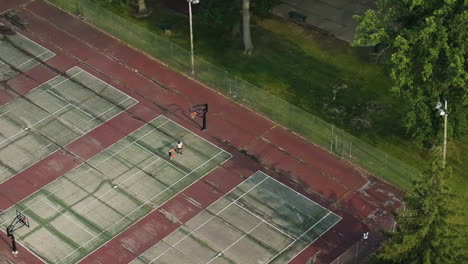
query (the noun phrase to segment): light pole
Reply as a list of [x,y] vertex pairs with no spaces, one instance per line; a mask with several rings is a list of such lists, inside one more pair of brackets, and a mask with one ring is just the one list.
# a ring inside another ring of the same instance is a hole
[[194,73],[194,53],[193,42],[193,38],[192,19],[192,4],[198,4],[199,2],[199,0],[187,0],[189,8],[189,17],[190,31],[190,35],[191,53],[191,70],[192,76]]
[[445,168],[446,158],[446,154],[447,136],[447,115],[448,117],[447,108],[447,100],[445,100],[445,103],[443,108],[441,102],[437,102],[436,109],[438,109],[439,115],[444,117],[444,133],[443,152],[443,161],[442,165],[444,169]]

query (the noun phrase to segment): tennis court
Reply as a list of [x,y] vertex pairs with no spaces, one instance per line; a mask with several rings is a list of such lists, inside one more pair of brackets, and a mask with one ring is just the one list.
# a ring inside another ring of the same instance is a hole
[[[155,119],[56,180],[6,211],[1,215],[2,226],[6,227],[15,215],[15,209],[21,210],[29,219],[31,227],[19,229],[16,234],[20,242],[35,253],[47,263],[76,263],[133,224],[231,157],[231,155],[162,115]],[[181,140],[185,143],[184,152],[173,161],[167,160],[167,150],[173,146],[176,140]]]
[[270,263],[287,263],[327,231],[340,221],[341,217],[293,190],[269,176],[259,171],[196,216],[134,260],[131,264],[166,263],[231,263],[247,264]]
[[8,80],[21,72],[24,72],[45,61],[55,56],[55,53],[54,53],[19,33],[14,34],[16,35],[6,36],[4,40],[0,41],[0,81]]
[[107,121],[138,102],[131,97],[121,92],[117,89],[78,67],[74,67],[62,74],[33,89],[23,97],[18,98],[11,102],[0,107],[0,184],[76,139]]

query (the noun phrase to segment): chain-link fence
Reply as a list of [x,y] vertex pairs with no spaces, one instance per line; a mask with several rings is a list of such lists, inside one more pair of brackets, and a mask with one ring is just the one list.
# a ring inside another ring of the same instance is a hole
[[[299,108],[239,78],[197,56],[195,60],[195,73],[192,77],[223,94],[232,100],[262,114],[272,120],[286,127],[337,156],[355,163],[373,174],[399,187],[408,190],[411,185],[411,179],[420,171],[381,151],[359,139]],[[112,12],[88,0],[47,0],[74,14],[83,16],[86,20],[117,38],[165,63],[179,72],[189,75],[191,71],[190,60],[190,52]]]
[[329,264],[359,264],[364,263],[371,254],[373,254],[384,240],[384,235],[376,230],[375,232],[370,232],[367,239],[362,239],[357,242],[351,247],[349,248],[342,254]]

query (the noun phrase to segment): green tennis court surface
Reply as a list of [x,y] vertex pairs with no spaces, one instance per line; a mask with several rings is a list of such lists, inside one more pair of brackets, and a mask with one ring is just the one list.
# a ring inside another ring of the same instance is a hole
[[0,184],[42,159],[125,110],[138,102],[137,101],[78,67],[74,67],[62,75],[56,77],[30,91],[24,98],[20,98],[0,107]]
[[[172,197],[231,157],[231,155],[174,122],[163,116],[159,117],[111,146],[89,160],[17,204],[15,208],[10,208],[1,215],[2,227],[6,227],[15,215],[15,209],[19,209],[30,219],[30,229],[23,227],[15,232],[20,242],[48,263],[76,263],[83,258]],[[177,140],[183,141],[185,145],[183,155],[178,155],[174,161],[167,160],[167,153]]]
[[37,43],[18,33],[11,36],[6,36],[6,39],[0,41],[0,81],[4,81],[13,77],[20,72],[24,72],[28,70],[42,62],[47,60],[55,56],[55,54]]
[[137,258],[130,264],[160,264],[185,263],[248,264],[287,263],[342,219],[339,216],[298,193],[267,175],[261,172],[257,172],[230,192]]

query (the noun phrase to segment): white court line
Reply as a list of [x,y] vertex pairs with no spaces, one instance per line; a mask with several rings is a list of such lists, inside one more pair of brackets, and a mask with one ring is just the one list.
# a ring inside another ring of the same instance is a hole
[[254,227],[242,236],[229,246],[213,258],[208,262],[206,264],[212,263],[213,261],[223,254],[238,242],[243,238],[253,231],[264,222],[262,221],[259,223]]
[[[329,215],[330,215],[331,211],[328,212],[328,213],[317,222],[308,229],[301,235],[295,240],[289,244],[278,253],[269,260],[266,264],[270,263],[272,261],[285,251],[290,248],[290,247],[307,233],[324,219]],[[322,234],[324,234],[323,232]]]
[[[164,202],[157,208],[155,208],[150,212],[137,221],[134,222],[114,236],[115,237],[121,234],[136,224],[142,219],[152,212],[159,208],[163,206],[169,201],[173,198],[175,197],[194,184],[198,182],[199,181],[195,181],[185,187],[172,197]],[[107,242],[93,250],[87,255],[82,258],[77,262],[79,262],[99,249],[107,244]],[[213,167],[211,170],[206,172],[203,176],[199,177],[199,179],[203,178],[217,168],[218,167]],[[230,158],[228,158],[220,164],[222,164],[229,160],[231,157],[232,159],[232,154],[231,154],[227,152],[230,156]],[[173,121],[167,117],[163,115],[159,115],[169,120],[177,124],[177,123]],[[201,137],[190,131],[192,133],[196,136],[202,139]],[[154,121],[151,121],[147,123],[150,123]],[[155,197],[151,198],[154,199],[154,198]]]
[[[31,57],[30,59],[23,62],[18,65],[14,65],[15,68],[23,66],[25,64],[30,62],[31,61],[36,60],[34,59],[38,58],[44,54],[48,52],[49,51],[44,51],[44,52],[40,54],[35,56],[36,57]],[[1,75],[2,76],[3,76],[9,73],[10,72],[14,72],[14,70],[9,70],[9,71]],[[27,57],[29,57],[28,55]]]
[[[334,224],[330,226],[319,236],[309,243],[309,245],[313,244],[313,243],[326,233],[340,221],[341,219]],[[305,247],[291,258],[290,260],[293,260],[294,259],[305,250],[309,247],[307,246]]]
[[[97,77],[86,71],[77,66],[74,66],[65,72],[65,75],[66,74],[71,71],[75,70],[79,70],[79,72],[73,74],[73,75],[66,77],[66,79],[37,94],[32,97],[28,97],[27,94],[24,96],[30,99],[34,98],[43,94],[44,93],[48,92],[58,86],[65,82],[70,80],[83,72],[89,76],[90,76],[105,84],[113,89],[112,91],[116,91],[126,96],[128,98],[125,101],[129,99],[129,98],[133,99],[137,104],[139,101],[132,97],[128,95],[111,85],[105,82]],[[42,86],[58,78],[63,77],[62,75],[58,75],[48,80],[42,84],[36,87],[29,92],[27,93],[30,93]],[[17,108],[17,106],[15,106],[15,107],[1,114],[0,113],[0,117],[9,112]],[[7,105],[16,102],[14,101],[8,103],[1,106],[0,108],[1,108]],[[60,96],[59,95],[60,99],[65,100]],[[91,89],[93,88],[91,88],[83,84],[85,86]]]
[[[221,149],[221,152],[217,154],[209,160],[208,160],[195,169],[194,171],[208,162],[223,152],[224,150]],[[175,196],[183,191],[198,181],[195,181],[178,192]],[[137,222],[135,222],[128,227],[121,231],[119,234],[123,232],[135,224]],[[104,246],[105,242],[104,244],[94,250],[88,254],[88,255],[97,250],[101,247]],[[173,121],[164,116],[163,117],[167,119],[166,122],[170,121],[173,122],[175,121]],[[161,115],[151,121],[150,123],[157,119],[161,117],[163,115]],[[133,133],[141,129],[147,126],[143,126],[141,127],[135,131]],[[205,175],[216,169],[216,167],[214,168],[205,174]],[[193,172],[193,171],[183,177],[185,178],[187,176]],[[152,198],[153,199],[161,194],[160,192],[159,194]],[[160,207],[164,205],[167,201],[164,202],[164,203],[159,206]],[[56,181],[54,179],[54,181],[48,184],[48,185]],[[197,135],[194,135],[200,138],[202,138]],[[229,152],[228,154],[232,157],[232,156]],[[119,142],[115,142],[113,145]],[[40,191],[38,190],[33,193]],[[179,181],[183,179],[183,178],[181,179],[179,179]],[[27,198],[27,197],[23,199],[21,200],[23,200]],[[9,209],[12,207],[11,205]],[[76,169],[75,167],[73,170]],[[59,177],[57,180],[60,179]],[[170,188],[171,186],[167,187]],[[201,179],[203,177],[202,175]],[[40,258],[41,260],[43,259],[41,258]],[[62,258],[61,262],[63,260]],[[26,210],[29,208],[25,209]],[[156,209],[152,210],[153,211]],[[178,181],[175,184],[174,182],[175,185]]]
[[[43,91],[38,94],[37,94],[30,98],[28,95],[30,93],[42,86],[56,79],[57,78],[61,77],[61,75],[59,75],[51,79],[36,87],[30,91],[25,96],[26,98],[31,99],[39,96],[43,94],[44,93],[48,92],[48,90],[52,89],[61,84],[67,81],[71,78],[82,72],[79,72],[71,76],[60,82],[52,86],[48,89]],[[1,114],[0,113],[0,117],[16,109],[19,106],[16,106]],[[6,104],[1,106],[0,108],[2,108],[7,105],[12,104],[16,102],[16,100],[14,101],[12,101]]]
[[[323,217],[310,228],[300,236],[296,239],[283,232],[275,227],[279,231],[290,237],[294,241],[287,246],[287,248],[282,250],[278,255],[273,257],[269,262],[270,262],[279,255],[283,252],[289,248],[298,240],[307,233],[325,218],[331,214],[335,214],[327,209],[327,214]],[[176,250],[174,247],[184,239],[185,237],[177,241],[176,244],[171,245],[166,242],[162,240],[160,241],[171,246],[158,256],[155,258],[159,258],[169,250],[172,248]],[[216,204],[220,200],[227,196],[231,192],[235,190],[242,184],[248,180],[245,180],[235,187],[229,192],[214,202],[210,207]],[[250,177],[255,177],[256,173],[261,172],[260,176],[267,177],[262,180],[269,178],[275,180],[279,184],[288,187],[282,183],[271,177],[261,171],[257,171],[253,176]],[[234,204],[245,210],[260,219],[267,223],[269,223],[260,218],[242,206],[240,206],[238,202],[234,200]],[[310,244],[314,242],[329,230],[336,225],[337,221],[336,223],[330,226],[318,237],[313,241]],[[141,258],[144,254],[154,248],[153,246],[135,258],[132,262],[136,260]],[[199,226],[194,230],[189,233],[186,237],[190,235],[201,227]],[[298,255],[308,247],[305,247],[298,253],[294,256],[296,256]],[[303,197],[315,204],[316,203],[306,197]],[[223,210],[228,209],[226,208],[232,205],[228,204]],[[151,264],[155,259],[150,262]],[[210,210],[208,208],[204,210]],[[209,222],[212,219],[208,219]],[[203,226],[206,222],[202,224]],[[290,259],[292,260],[296,257]],[[338,216],[340,219],[342,218]]]
[[[182,173],[184,174],[188,172],[184,171],[176,166],[170,162],[165,161],[167,160],[162,160],[167,164],[176,169]],[[140,144],[138,143],[134,143],[144,150],[150,153],[159,157],[160,156],[152,152]],[[156,130],[155,128],[153,131],[150,132],[152,132]]]
[[[56,111],[52,113],[51,113],[46,117],[40,120],[33,124],[29,127],[27,128],[31,128],[49,118],[54,116],[57,113],[69,107],[71,105],[69,104],[68,104]],[[19,135],[19,134],[26,133],[27,131],[23,129],[21,129],[20,132],[17,133],[7,138],[0,142],[0,146],[1,145],[5,142],[10,140],[10,139],[15,137]]]
[[[67,99],[55,93],[49,89],[46,91],[48,92],[60,99],[72,105],[77,109],[83,113],[91,118],[95,118],[93,116],[86,111],[84,110],[80,107],[72,103]],[[137,100],[132,97],[127,95],[119,90],[108,84],[106,85],[112,88],[112,89],[118,91],[123,94],[127,97],[126,99],[118,103],[117,105],[111,101],[112,104],[114,104],[113,108],[114,107],[131,98],[132,99],[136,101]],[[87,86],[89,89],[93,89],[91,88]],[[110,100],[106,98],[106,99],[110,101]],[[89,72],[88,75],[90,75]],[[91,75],[91,76],[95,77],[92,75]],[[83,70],[82,72],[84,72]],[[102,80],[101,82],[103,82]]]
[[[171,246],[159,255],[148,263],[148,264],[152,263],[158,259],[168,251],[176,246],[186,238],[198,230],[202,227],[229,207],[240,199],[262,183],[268,178],[265,178],[256,184],[235,200],[226,206],[214,215],[200,225],[196,228],[194,229],[186,235],[173,244],[168,246]],[[227,195],[235,190],[240,184],[237,186],[229,192],[222,197],[221,198],[225,197]],[[245,182],[244,180],[241,184]],[[164,243],[168,244],[165,242],[164,242]]]
[[[63,97],[58,95],[49,89],[47,92],[53,95],[54,96],[55,96],[59,99],[69,103],[70,104],[75,108],[77,109],[86,115],[91,118],[95,118],[90,114],[89,114],[78,106],[77,106],[69,101],[69,100]],[[115,104],[114,105],[115,107]]]
[[[122,94],[128,97],[130,97],[134,99],[135,100],[137,99],[135,99],[122,91],[121,91],[110,84],[108,83],[103,80],[102,80],[96,76],[91,74],[92,73],[86,72],[87,73],[91,76],[93,76],[95,78],[100,82],[106,85],[106,86],[110,86],[112,88],[116,90]],[[76,65],[75,67],[77,67]],[[97,91],[96,92],[97,94]]]
[[[60,138],[58,139],[61,139],[67,136],[73,132],[77,132],[80,136],[72,140],[72,142],[77,139],[81,137],[83,135],[94,129],[95,129],[105,123],[104,121],[103,123],[96,126],[97,127],[92,127],[87,130],[83,131],[78,131],[73,128],[74,127],[69,127],[71,131]],[[18,174],[32,166],[37,163],[41,161],[43,159],[40,159],[27,167],[19,171],[14,175],[0,182],[0,184],[12,178]],[[98,118],[102,115],[111,110],[113,108],[117,106],[115,105],[93,118],[84,123],[82,126],[87,124]],[[48,148],[50,145],[57,144],[56,142],[53,142],[37,150],[39,151],[43,149]],[[116,116],[122,113],[122,111],[121,111],[108,118],[106,122],[112,119]],[[11,165],[15,165],[19,163],[27,158],[27,156],[24,157],[24,158]],[[136,102],[128,107],[129,108],[138,103],[138,101],[136,101]],[[60,148],[55,151],[49,154],[49,156],[56,152],[56,151],[60,150]],[[126,98],[125,100],[120,103],[118,104],[120,104],[131,98]],[[2,170],[0,174],[6,171],[7,170]],[[71,143],[71,142],[67,143],[67,144]]]
[[27,37],[22,34],[18,32],[15,33],[18,35],[19,35],[24,38],[32,42],[38,46],[51,53],[55,55],[53,56],[57,55],[55,53],[46,48],[40,44]]
[[[316,205],[326,210],[335,215],[341,219],[342,219],[341,217],[323,206],[319,204],[307,197],[297,191],[293,189],[287,185],[282,183],[273,177],[270,176],[270,178],[282,185],[286,187],[291,190],[298,195],[306,199]],[[260,171],[256,171],[268,176],[268,175],[263,172],[259,170]]]
[[[127,219],[129,215],[135,212],[143,206],[147,205],[146,204],[142,204],[129,213],[124,217],[118,220],[118,221],[111,225],[93,238],[89,240],[77,248],[57,262],[56,264],[60,263],[62,261],[81,248],[99,236],[124,219]],[[223,152],[220,152],[214,156],[184,176],[169,186],[167,187],[156,195],[151,198],[150,200],[152,200],[159,196],[161,194],[162,194],[168,189],[191,174],[199,168],[221,153]],[[173,196],[172,197],[176,196],[179,192]],[[151,212],[155,210],[156,208],[151,211]]]
[[[15,65],[12,67],[17,68],[23,66],[23,65],[32,61],[36,59],[41,61],[45,61],[40,58],[39,57],[51,51],[44,51],[44,52],[34,57],[30,57],[32,58],[24,62],[19,64],[20,65]],[[7,71],[1,74],[0,77],[7,76],[5,75],[12,73],[10,72],[14,72],[17,70],[12,69],[13,68],[9,65],[5,63],[3,63],[3,65],[7,65],[10,70]],[[51,52],[54,54],[53,56],[46,59],[47,60],[55,56],[55,53]],[[29,70],[33,67],[37,65],[35,65],[30,68],[25,70]],[[22,71],[20,68],[21,71],[17,71],[20,73],[22,73]],[[36,63],[39,64],[41,63]],[[28,55],[27,57],[29,57]]]
[[[82,71],[79,73],[84,72],[89,76],[104,84],[108,87],[110,87],[114,90],[118,92],[127,97],[131,98],[136,101],[139,102],[136,99],[125,93],[112,85],[108,83],[96,76],[83,69],[78,66],[75,66],[71,68],[66,72],[76,69],[78,69]],[[92,88],[82,83],[82,85],[87,87],[92,90]],[[99,94],[96,90],[95,92]]]
[[93,234],[85,228],[69,217],[60,211],[58,210],[52,205],[46,201],[43,201],[44,205],[45,204],[69,220],[74,224],[89,234],[93,237],[95,235]]
[[131,190],[130,187],[123,185],[124,186],[119,186],[120,189],[124,189],[126,193],[133,195],[138,200],[142,200],[139,202],[143,201],[145,205],[146,204],[150,205],[151,208],[152,206],[151,201],[145,200],[147,199],[140,194],[136,193],[136,192]]
[[[204,210],[209,212],[208,208],[211,207],[216,204],[216,203],[224,198],[239,187],[241,185],[247,181],[252,177],[255,177],[253,176],[252,176],[248,179],[246,179],[238,184],[228,192],[214,201],[211,205],[204,209]],[[150,247],[150,248],[144,251],[140,256],[145,254],[148,251],[152,249],[152,247]],[[130,263],[134,261],[136,259],[140,257],[138,255],[134,260],[130,262]],[[162,240],[160,241],[164,243],[165,243],[168,244]],[[200,211],[199,215],[201,213]]]
[[[97,164],[92,166],[96,167],[108,160],[110,159],[132,145],[133,145],[133,142],[118,151],[114,153]],[[62,187],[56,190],[37,201],[25,209],[21,211],[22,213],[29,209],[49,196],[64,188],[64,186],[62,186]],[[62,177],[59,177],[42,188],[37,190],[30,195],[31,196],[50,185],[55,182],[63,178]],[[93,157],[93,158],[112,147],[113,146],[118,143],[122,141],[120,140],[111,145],[101,152]],[[81,167],[84,163],[74,168],[68,172],[66,173],[68,174]],[[143,125],[132,133],[132,134],[140,130],[145,127],[147,125]],[[93,169],[91,168],[83,172],[78,175],[83,175]],[[0,225],[2,225],[6,223],[6,222],[11,221],[14,217],[10,219],[5,221]],[[8,208],[3,211],[7,211],[11,209],[11,208],[16,205],[13,205]],[[21,201],[17,202],[17,204],[28,198],[30,196],[23,198]],[[77,184],[72,180],[67,178],[67,180],[71,181],[72,183]],[[163,115],[159,115],[161,116],[156,117],[153,121],[157,119]],[[141,138],[137,138],[134,142],[140,139]],[[165,123],[161,124],[161,126],[167,122],[167,120]],[[142,136],[145,136],[149,133],[146,134]],[[92,159],[91,157],[88,161]]]
[[[46,51],[34,57],[31,57],[30,59],[23,62],[18,65],[15,65],[12,67],[17,68],[23,66],[25,64],[30,62],[31,61],[36,60],[34,59],[38,58],[44,54],[48,52],[49,51]],[[11,68],[8,64],[7,66],[11,69],[0,75],[0,77],[6,76],[8,74],[12,72],[14,72],[16,71],[12,69]],[[29,57],[28,55],[27,57]]]
[[[281,203],[280,207],[281,206],[285,205],[284,206],[288,207],[288,205],[294,209],[296,211],[304,215],[305,217],[315,219],[315,217],[314,216],[307,213],[303,210],[300,209],[291,202],[290,202],[286,199],[284,199],[271,190],[270,190],[267,188],[265,188],[265,192],[271,194],[273,198],[278,198],[278,199]],[[322,208],[314,205],[316,204],[316,203],[311,204],[315,207]],[[323,211],[329,211],[331,210],[326,209]],[[286,186],[283,184],[279,185],[282,186]],[[307,200],[306,202],[308,202]]]
[[[38,43],[27,37],[18,32],[15,33],[20,36],[27,41],[34,43],[37,46],[41,48],[45,51],[39,55],[36,55],[29,60],[19,65],[15,65],[14,67],[16,68],[22,66],[23,64],[35,59],[38,58],[38,61],[39,60],[44,62],[49,59],[55,56],[56,56],[56,54]],[[46,53],[52,54],[51,55],[51,56],[46,58],[46,59],[39,58],[41,56]],[[11,72],[15,72],[12,70],[10,70],[0,75],[0,77],[2,77]],[[5,64],[5,65],[7,64],[3,63],[1,64]],[[11,68],[10,66],[7,67]]]
[[[103,124],[99,124],[98,126],[94,127],[88,128],[88,130],[82,131],[80,131],[74,128],[74,126],[67,126],[71,131],[56,140],[58,140],[64,138],[74,132],[80,135],[76,138],[71,141],[73,141],[92,130],[98,127]],[[95,117],[89,120],[82,125],[82,126],[87,124],[91,122],[112,109],[114,106]],[[54,140],[53,142],[46,145],[38,149],[34,150],[35,151],[40,151],[47,148],[52,145],[56,144],[58,145]],[[10,167],[19,163],[28,158],[27,154],[26,156],[14,163],[9,165]],[[22,170],[16,173],[16,175],[40,161],[42,160],[40,159]],[[1,171],[0,170],[0,175],[6,171],[8,171],[8,168],[5,169]],[[15,175],[14,175],[10,177],[1,182],[0,183],[0,184],[15,176]],[[122,112],[119,112],[109,119],[109,120],[121,113]],[[57,150],[49,154],[49,156],[56,152]],[[56,118],[57,120],[61,120],[61,118]],[[53,116],[51,115],[46,118]],[[124,100],[128,100],[128,97],[127,99]]]
[[[87,130],[83,131],[78,131],[72,127],[68,126],[72,131],[69,132],[59,139],[61,139],[69,135],[73,132],[77,132],[80,136],[73,140],[79,139],[78,138],[92,130],[97,128],[108,121],[112,119],[123,112],[124,111],[121,111],[117,113],[110,117],[109,117],[107,121],[100,124],[95,127],[92,127]],[[124,100],[116,105],[115,105],[84,123],[82,126],[83,126],[93,121],[114,108],[131,98],[132,99],[136,101],[131,105],[126,108],[127,109],[133,106],[139,102],[131,97],[129,97]],[[17,172],[16,175],[20,173],[28,168],[41,161],[41,159],[40,159],[27,167]],[[37,150],[38,151],[47,148],[51,145],[56,144],[56,142],[53,142]],[[25,157],[11,165],[15,165],[19,163],[27,158],[27,156],[25,156]],[[14,177],[15,175],[12,176],[6,179],[1,182],[0,183],[1,184],[10,179]],[[58,149],[49,154],[49,156],[58,151],[60,149]],[[6,171],[6,169],[2,171],[1,170],[0,174]]]
[[43,259],[44,258],[40,255],[38,254],[41,254],[37,252],[32,249],[30,249],[27,245],[22,243],[20,239],[19,241],[18,239],[15,235],[15,242],[19,244],[25,249],[29,252],[39,260],[43,263],[46,264],[50,264],[50,263]]
[[[95,76],[91,74],[76,66],[66,71],[68,72],[75,69],[81,70],[80,71],[76,73],[62,81],[57,84],[54,85],[48,89],[34,96],[33,98],[38,96],[46,92],[52,93],[54,95],[60,99],[72,105],[80,111],[94,120],[95,119],[103,114],[103,113],[102,113],[96,117],[94,117],[81,109],[80,107],[74,105],[64,98],[52,92],[51,89],[52,89],[59,85],[84,72],[88,75],[100,81],[110,87],[114,90],[119,92],[127,97],[125,100],[117,104],[119,105],[124,102],[130,98],[137,102],[139,102],[137,100],[127,95],[114,87],[113,86],[106,83]],[[15,107],[1,114],[0,113],[0,117],[9,112],[17,108],[17,106],[15,106]],[[46,82],[47,83],[51,81],[56,78],[60,77],[60,75],[59,75]],[[73,131],[77,132],[82,135],[82,131],[76,131],[72,128]],[[104,113],[115,107],[117,106],[115,104],[114,106],[104,112]],[[43,85],[41,85],[35,88],[35,89],[41,86]],[[21,133],[25,131],[22,131],[18,133]],[[64,136],[71,134],[69,133]],[[89,122],[85,123],[86,124]]]
[[170,120],[175,124],[180,127],[192,134],[200,138],[206,142],[210,144],[216,148],[221,150],[225,152],[231,156],[232,158],[232,154],[228,152],[217,146],[211,142],[202,137],[198,135],[186,128],[176,122],[171,120],[172,119],[168,119]]
[[[114,187],[110,189],[105,192],[101,195],[97,197],[92,201],[75,210],[77,213],[88,207],[98,201],[100,201],[101,198],[108,193],[115,190],[121,186],[123,184],[134,177],[135,176],[144,171],[142,171],[155,163],[161,159],[159,157],[158,159],[145,166],[141,169],[140,169],[129,177],[120,183],[116,185],[112,186]],[[106,176],[109,177],[109,175],[102,173]]]
[[290,238],[290,239],[295,240],[296,238],[283,231],[277,227],[267,221],[264,220],[264,219],[252,212],[248,209],[242,205],[236,202],[235,205],[236,205],[240,208],[258,219],[262,221],[271,227],[272,227],[281,233],[285,235]]

